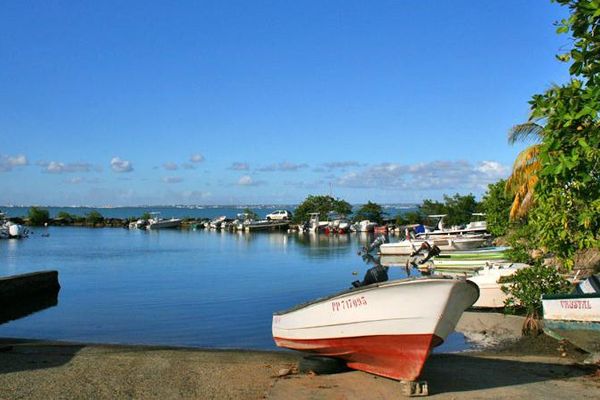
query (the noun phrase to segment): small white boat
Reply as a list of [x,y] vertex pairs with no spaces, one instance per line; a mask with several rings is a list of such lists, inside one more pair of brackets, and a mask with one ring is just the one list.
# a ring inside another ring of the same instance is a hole
[[160,218],[160,213],[156,212],[151,212],[152,218],[148,219],[146,229],[150,230],[167,229],[172,229],[181,227],[182,220],[177,218],[165,219]]
[[[443,220],[448,214],[441,214],[439,215],[429,215],[430,218],[438,218],[437,229],[431,231],[427,230],[416,235],[417,238],[430,238],[442,236],[455,236],[459,235],[482,234],[487,233],[487,223],[485,220],[473,221],[463,227],[452,227],[449,229],[444,226]],[[486,216],[482,213],[474,213],[473,216]]]
[[487,239],[482,237],[454,237],[450,238],[413,239],[407,239],[397,242],[381,244],[380,249],[380,255],[409,255],[418,250],[423,243],[426,242],[433,247],[434,245],[444,252],[472,250],[482,246],[487,242]]
[[513,264],[497,264],[487,265],[482,268],[475,271],[473,276],[469,277],[468,280],[474,283],[479,287],[480,293],[479,299],[474,303],[472,307],[477,308],[503,308],[505,300],[507,299],[507,294],[502,291],[502,286],[508,284],[502,282],[503,278],[510,276],[517,272],[518,270],[529,267],[527,264],[515,263]]
[[449,277],[430,277],[426,278],[413,278],[377,283],[349,290],[273,314],[272,333],[276,346],[344,359],[350,368],[356,369],[398,380],[413,381],[417,379],[432,348],[441,344],[454,329],[462,313],[476,301],[479,294],[477,286],[471,282]]
[[220,216],[211,220],[208,224],[209,228],[212,229],[220,229],[222,224],[227,218],[226,216]]
[[357,232],[373,232],[375,227],[377,226],[377,223],[369,221],[370,220],[363,220],[356,223],[351,226],[351,230]]

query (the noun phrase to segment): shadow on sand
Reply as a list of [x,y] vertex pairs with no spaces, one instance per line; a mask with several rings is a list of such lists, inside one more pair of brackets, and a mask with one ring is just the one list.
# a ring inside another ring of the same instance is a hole
[[590,371],[573,365],[544,362],[530,362],[496,358],[480,357],[467,354],[435,354],[430,357],[421,375],[421,379],[428,381],[430,389],[430,394],[457,392],[464,392],[520,385],[558,379],[565,379],[587,375]]
[[27,371],[57,367],[67,364],[85,345],[73,345],[53,344],[46,341],[41,341],[21,339],[0,339],[0,375],[14,372]]

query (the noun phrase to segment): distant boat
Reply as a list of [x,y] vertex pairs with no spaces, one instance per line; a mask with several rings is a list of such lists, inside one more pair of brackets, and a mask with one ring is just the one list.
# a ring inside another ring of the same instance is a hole
[[430,277],[426,278],[412,278],[373,284],[352,289],[310,302],[273,314],[272,333],[276,346],[344,359],[349,367],[390,378],[400,380],[413,381],[417,379],[432,348],[441,344],[454,329],[463,312],[477,300],[479,292],[475,283],[448,277]]
[[177,218],[165,219],[160,218],[160,212],[151,212],[152,218],[148,219],[146,229],[150,230],[179,228],[181,226],[182,220]]
[[22,225],[9,221],[4,213],[0,212],[0,238],[18,239],[27,237],[29,234],[29,230]]
[[351,229],[352,231],[361,232],[373,232],[375,227],[377,226],[377,223],[369,221],[370,220],[362,220],[352,225]]

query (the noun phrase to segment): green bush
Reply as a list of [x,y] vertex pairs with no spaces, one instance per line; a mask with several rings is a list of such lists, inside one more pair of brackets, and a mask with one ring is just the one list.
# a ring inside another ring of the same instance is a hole
[[368,201],[368,203],[361,206],[359,210],[358,209],[353,218],[354,221],[369,220],[373,222],[377,222],[379,224],[383,223],[384,213],[382,208],[379,204]]
[[333,196],[321,195],[317,196],[309,195],[296,209],[294,212],[293,221],[297,223],[308,221],[309,217],[309,213],[318,212],[320,215],[320,219],[325,220],[328,213],[332,211],[342,215],[348,215],[352,213],[352,206],[346,201],[332,197]]
[[513,275],[504,280],[506,284],[502,285],[502,289],[508,296],[505,302],[505,308],[506,312],[513,313],[517,311],[524,311],[527,317],[524,323],[523,330],[523,334],[537,334],[541,331],[539,324],[539,318],[542,308],[541,298],[543,294],[549,294],[568,293],[571,289],[569,282],[562,278],[556,269],[553,267],[536,264],[536,265],[519,270]]
[[98,211],[94,210],[86,214],[86,223],[87,223],[93,226],[97,224],[104,222],[104,218]]
[[31,207],[28,212],[29,223],[34,226],[41,226],[49,222],[49,212],[47,209],[43,209],[35,207]]
[[505,190],[506,184],[506,180],[501,180],[488,186],[488,189],[482,198],[481,207],[486,214],[487,228],[490,233],[495,236],[502,236],[506,234],[509,227],[509,215],[512,202],[512,196],[508,195]]

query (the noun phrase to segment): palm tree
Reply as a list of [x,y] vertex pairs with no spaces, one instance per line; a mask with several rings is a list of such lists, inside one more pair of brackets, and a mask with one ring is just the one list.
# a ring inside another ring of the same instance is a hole
[[536,142],[522,151],[515,160],[511,174],[507,180],[505,189],[507,193],[515,196],[510,211],[510,219],[515,220],[524,217],[534,203],[534,195],[535,187],[538,181],[538,173],[540,169],[539,153],[541,144],[540,143],[543,133],[543,127],[535,122],[528,122],[514,126],[510,131],[508,138],[509,143],[513,144],[517,142],[532,140]]

